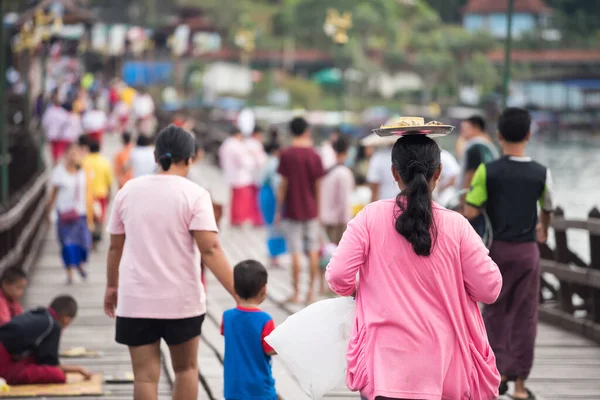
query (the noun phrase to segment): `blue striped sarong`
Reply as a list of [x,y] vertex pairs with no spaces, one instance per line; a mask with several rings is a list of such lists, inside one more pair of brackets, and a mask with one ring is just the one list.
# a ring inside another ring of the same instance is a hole
[[65,267],[77,267],[87,262],[89,250],[91,248],[92,238],[87,222],[87,218],[83,216],[76,221],[71,223],[64,223],[59,220],[57,224],[58,237],[62,250],[62,256]]

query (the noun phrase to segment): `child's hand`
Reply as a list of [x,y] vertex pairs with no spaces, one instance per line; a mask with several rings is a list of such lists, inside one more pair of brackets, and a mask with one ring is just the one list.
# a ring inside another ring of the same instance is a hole
[[79,367],[79,371],[78,372],[83,376],[85,380],[90,380],[93,376],[93,375],[90,371],[85,368],[81,367]]

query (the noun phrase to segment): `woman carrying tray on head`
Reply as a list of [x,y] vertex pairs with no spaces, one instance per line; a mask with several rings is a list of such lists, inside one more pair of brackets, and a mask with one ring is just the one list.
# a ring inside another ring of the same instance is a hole
[[[327,279],[332,290],[342,296],[356,295],[355,319],[347,353],[348,366],[346,383],[351,390],[360,391],[364,399],[489,400],[497,398],[500,379],[477,302],[493,303],[500,292],[502,281],[500,273],[481,240],[464,217],[432,202],[432,193],[441,174],[440,148],[427,134],[449,132],[452,127],[409,122],[379,131],[403,136],[394,144],[390,171],[402,192],[394,199],[380,200],[365,207],[350,223],[327,269]],[[357,286],[357,272],[361,280]]]

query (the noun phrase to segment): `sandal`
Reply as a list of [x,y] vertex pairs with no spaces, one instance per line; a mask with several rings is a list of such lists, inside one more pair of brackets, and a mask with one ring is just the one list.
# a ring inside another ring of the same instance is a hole
[[517,398],[511,395],[510,397],[513,399],[518,400],[536,400],[536,396],[528,389],[527,388],[525,389],[528,395],[528,397],[526,398]]

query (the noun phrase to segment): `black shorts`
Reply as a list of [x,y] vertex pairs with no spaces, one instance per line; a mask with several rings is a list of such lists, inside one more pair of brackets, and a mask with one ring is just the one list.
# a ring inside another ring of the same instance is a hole
[[116,322],[116,342],[125,345],[132,347],[147,345],[157,342],[162,338],[170,346],[182,344],[200,335],[205,315],[182,319],[159,319],[137,318],[117,317]]

